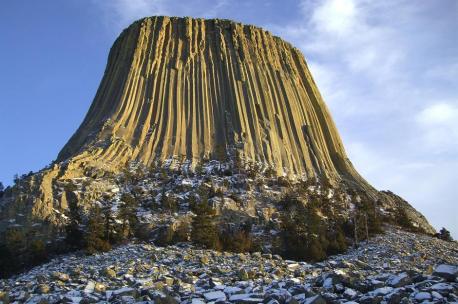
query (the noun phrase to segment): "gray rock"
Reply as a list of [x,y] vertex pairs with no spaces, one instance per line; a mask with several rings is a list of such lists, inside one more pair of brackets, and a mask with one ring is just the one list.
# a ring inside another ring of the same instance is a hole
[[230,302],[239,303],[259,303],[263,302],[264,299],[263,299],[262,295],[258,294],[253,294],[247,293],[249,294],[235,294],[231,296],[230,296],[229,300]]
[[304,304],[326,304],[326,300],[320,295],[315,295],[317,296],[310,297],[305,299]]
[[137,296],[137,292],[138,293],[136,289],[128,287],[124,287],[113,291],[113,296],[130,296],[134,297]]
[[414,297],[415,299],[415,300],[419,301],[423,301],[430,300],[432,297],[430,293],[428,292],[419,292],[417,293],[416,293]]
[[436,267],[433,273],[433,275],[435,275],[443,278],[449,281],[455,281],[458,275],[458,266],[445,264],[441,264]]
[[385,286],[387,287],[382,287],[378,288],[375,290],[370,292],[369,294],[375,296],[384,296],[388,294],[393,291],[393,288],[391,287]]
[[85,294],[86,293],[90,293],[94,292],[95,287],[95,283],[93,281],[89,281],[86,285],[84,289]]
[[392,287],[401,287],[412,283],[412,278],[406,273],[404,272],[397,275],[392,275],[385,283]]
[[203,294],[206,300],[209,301],[226,300],[226,296],[224,292],[220,291],[211,291],[213,292],[208,292]]

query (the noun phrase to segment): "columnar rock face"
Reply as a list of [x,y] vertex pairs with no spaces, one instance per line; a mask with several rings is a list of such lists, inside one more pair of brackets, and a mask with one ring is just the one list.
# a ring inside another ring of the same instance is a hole
[[59,154],[58,161],[70,160],[115,169],[130,161],[138,161],[148,165],[158,160],[175,159],[181,161],[187,160],[194,164],[203,159],[220,159],[237,154],[246,160],[270,165],[279,174],[302,177],[327,177],[333,179],[344,179],[366,185],[348,160],[336,128],[312,77],[302,54],[288,43],[262,29],[226,20],[210,20],[186,18],[150,17],[136,22],[123,31],[112,47],[104,77],[91,107],[81,126]]
[[[268,223],[276,211],[274,202],[287,191],[312,191],[315,198],[321,197],[331,215],[348,220],[362,199],[370,201],[384,219],[395,220],[400,214],[420,230],[431,234],[435,232],[426,219],[405,201],[391,193],[378,192],[358,174],[347,157],[336,128],[312,77],[302,54],[288,43],[259,28],[225,20],[210,20],[186,18],[150,17],[137,21],[123,31],[112,47],[104,76],[93,102],[83,122],[52,165],[34,174],[24,176],[0,198],[0,232],[11,227],[23,227],[25,231],[34,231],[43,226],[40,233],[54,241],[68,222],[68,210],[71,202],[86,211],[95,204],[116,205],[123,194],[137,189],[136,196],[141,203],[156,203],[159,192],[177,194],[184,213],[189,203],[190,192],[208,183],[221,194],[220,203],[235,212]],[[188,171],[198,165],[202,170]],[[135,170],[137,178],[130,178]]]

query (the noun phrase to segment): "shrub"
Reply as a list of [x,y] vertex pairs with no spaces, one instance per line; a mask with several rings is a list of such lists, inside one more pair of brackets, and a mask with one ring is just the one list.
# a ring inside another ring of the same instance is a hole
[[77,204],[77,198],[71,189],[67,189],[65,193],[67,198],[69,210],[69,215],[68,213],[69,221],[65,228],[66,234],[66,243],[73,249],[81,247],[82,243],[83,233],[81,229],[80,230],[81,216],[80,211]]
[[189,222],[183,221],[184,222],[180,222],[175,231],[173,237],[173,241],[174,243],[183,242],[187,242],[189,239],[189,237],[191,229]]
[[40,239],[36,239],[31,242],[28,250],[30,254],[31,263],[36,264],[38,264],[48,259],[48,255],[45,243],[41,240]]
[[136,227],[135,231],[134,232],[134,236],[140,240],[145,241],[149,241],[151,238],[152,231],[150,225],[147,223],[139,223]]
[[447,229],[443,227],[436,235],[437,238],[450,242],[454,241],[450,233]]
[[285,257],[293,259],[319,261],[326,257],[326,249],[328,245],[325,233],[326,231],[321,219],[318,215],[313,203],[309,203],[305,204],[293,197],[294,196],[287,195],[280,204],[284,207],[281,219],[282,223],[282,232],[283,247],[281,250]]
[[123,193],[121,196],[120,200],[125,203],[129,205],[136,205],[136,201],[134,197],[134,196],[129,193]]
[[395,216],[395,220],[396,224],[397,224],[403,228],[411,231],[415,231],[416,229],[412,223],[405,210],[406,209],[401,208],[397,208],[396,211]]
[[205,199],[198,203],[194,207],[194,211],[196,214],[192,221],[191,240],[195,243],[203,246],[208,249],[215,249],[217,250],[221,248],[218,232],[216,225],[215,211],[209,206],[206,199]]
[[185,242],[189,241],[190,227],[189,222],[183,221],[178,224],[175,228],[171,225],[165,226],[161,228],[155,240],[155,243],[160,246],[172,245],[181,242]]
[[165,210],[167,210],[172,213],[177,212],[179,209],[179,207],[177,199],[172,195],[167,195],[165,191],[165,188],[163,188],[160,201],[160,206]]
[[221,245],[223,250],[228,251],[240,253],[243,252],[251,251],[253,246],[252,238],[250,232],[242,230],[237,230],[235,231],[224,231],[219,234],[219,238],[221,241]]
[[117,237],[121,240],[123,240],[133,236],[136,229],[138,225],[138,221],[136,213],[138,205],[137,202],[133,196],[125,193],[121,198],[122,203],[120,204],[119,209],[118,217],[122,222],[121,230],[118,232],[121,234]]
[[104,224],[105,222],[101,210],[98,206],[94,206],[91,210],[89,214],[89,218],[87,227],[86,238],[86,244],[85,249],[89,254],[93,254],[100,251],[107,251],[111,249],[111,246],[106,237],[107,234],[104,228]]

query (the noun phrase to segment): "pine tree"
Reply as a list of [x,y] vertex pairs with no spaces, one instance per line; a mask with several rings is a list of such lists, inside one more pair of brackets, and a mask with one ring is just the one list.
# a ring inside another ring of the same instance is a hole
[[4,186],[2,182],[0,182],[0,198],[3,197],[4,191]]
[[191,237],[192,241],[203,246],[208,249],[214,249],[218,250],[221,246],[218,236],[218,230],[215,221],[215,212],[208,203],[206,196],[201,195],[201,199],[200,202],[196,203],[193,210],[196,214],[192,221],[192,226]]
[[395,215],[395,219],[397,224],[402,227],[408,230],[413,231],[415,230],[415,228],[410,219],[405,209],[401,208],[397,208]]
[[82,223],[80,211],[77,204],[77,198],[74,192],[69,189],[65,192],[67,200],[69,209],[69,222],[66,228],[66,241],[69,246],[73,248],[79,248],[82,244],[83,233],[80,227],[81,221]]
[[334,228],[327,234],[327,239],[329,240],[329,244],[326,250],[327,255],[331,255],[338,254],[344,252],[347,248],[347,242],[343,231],[341,227],[343,225],[340,223],[336,223]]
[[122,222],[122,234],[121,238],[126,238],[131,237],[134,233],[138,225],[138,221],[136,213],[138,204],[134,197],[129,194],[123,194],[121,198],[122,203],[119,208],[119,212],[118,217]]
[[96,205],[90,210],[88,223],[87,227],[86,238],[86,251],[91,254],[95,253],[99,251],[107,251],[111,249],[111,244],[106,240],[105,223],[103,215],[102,217],[102,212],[100,208]]
[[171,195],[167,195],[167,194],[164,187],[161,194],[160,204],[163,209],[164,210],[168,210],[170,213],[177,212],[179,208],[176,198]]
[[219,161],[219,171],[221,171],[222,167],[221,168],[222,163],[226,161],[227,159],[226,150],[226,146],[223,144],[216,144],[214,148],[215,159]]
[[320,261],[326,257],[326,249],[329,243],[326,237],[326,230],[319,215],[317,213],[316,207],[313,202],[303,203],[293,196],[286,196],[280,203],[283,209],[282,218],[281,216],[282,224],[283,254],[288,258],[304,260]]
[[454,241],[451,235],[450,231],[443,227],[440,231],[436,236],[440,239],[450,242]]
[[110,203],[106,203],[102,206],[101,210],[103,217],[104,229],[103,227],[104,235],[104,239],[111,244],[117,243],[121,241],[122,241],[122,236],[118,233],[115,218],[112,211],[112,207]]
[[30,244],[28,249],[30,257],[30,262],[33,264],[38,264],[46,260],[48,256],[48,255],[45,243],[40,239],[34,239]]

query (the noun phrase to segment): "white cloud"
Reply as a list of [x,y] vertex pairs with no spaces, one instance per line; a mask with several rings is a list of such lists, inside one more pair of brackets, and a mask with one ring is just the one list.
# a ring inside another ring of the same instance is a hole
[[[332,0],[330,1],[325,1],[321,6],[317,7],[312,16],[312,22],[319,28],[329,33],[343,36],[346,35],[354,29],[357,22],[357,11],[355,3],[353,0]],[[304,1],[302,5],[304,10],[308,10],[308,7]]]
[[[386,23],[374,22],[374,14],[378,6],[369,2],[358,0],[328,0],[319,2],[319,5],[309,0],[303,0],[301,6],[304,17],[311,15],[309,21],[298,26],[305,28],[302,32],[308,32],[307,39],[303,45],[304,51],[320,56],[336,56],[335,60],[339,61],[348,69],[353,72],[360,72],[368,74],[375,80],[383,81],[388,78],[392,78],[398,76],[396,67],[403,58],[404,54],[402,39],[397,36],[395,28]],[[375,65],[379,68],[374,69]]]
[[421,142],[430,149],[430,151],[436,154],[441,153],[445,153],[458,152],[458,103],[439,102],[431,105],[425,108],[416,116],[416,120],[420,127],[421,131]]
[[427,107],[420,112],[417,117],[418,122],[426,126],[432,126],[436,125],[447,126],[453,128],[458,127],[458,106],[450,103],[444,102],[433,104]]

